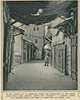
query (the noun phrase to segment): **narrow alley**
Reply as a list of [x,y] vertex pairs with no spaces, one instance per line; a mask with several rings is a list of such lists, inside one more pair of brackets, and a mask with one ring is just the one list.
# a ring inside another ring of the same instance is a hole
[[2,43],[3,57],[3,61],[2,63],[3,67],[3,71],[2,75],[3,79],[3,90],[78,90],[78,84],[79,80],[78,75],[79,75],[78,70],[78,2],[76,1],[64,1],[59,1],[9,1],[3,1],[3,5],[2,10],[3,8],[3,25],[2,29],[3,33],[2,37],[3,41]]
[[44,66],[44,61],[42,60],[37,60],[35,61],[35,60],[33,61],[19,65],[15,66],[15,68],[9,75],[8,86],[7,84],[6,90],[76,90],[76,84],[77,86],[76,82],[71,79],[70,76],[66,76],[62,73],[56,69],[52,66],[48,65],[50,66]]

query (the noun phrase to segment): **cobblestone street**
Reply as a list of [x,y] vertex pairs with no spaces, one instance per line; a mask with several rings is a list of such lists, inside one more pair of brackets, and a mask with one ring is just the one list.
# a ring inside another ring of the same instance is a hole
[[[76,84],[77,86],[76,82],[71,79],[70,76],[66,76],[62,73],[60,72],[52,66],[44,66],[44,61],[42,61],[36,60],[38,61],[33,61],[23,64],[16,66],[15,67],[13,71],[9,75],[8,86],[7,84],[6,90],[75,90],[77,89],[76,86],[77,88]],[[13,73],[15,74],[12,74]]]

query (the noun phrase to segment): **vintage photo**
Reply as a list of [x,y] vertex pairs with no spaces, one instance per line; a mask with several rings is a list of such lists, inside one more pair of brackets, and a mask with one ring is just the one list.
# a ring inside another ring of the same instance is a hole
[[55,1],[4,1],[2,2],[3,6],[3,89],[4,91],[11,90],[78,90],[78,1],[66,1],[59,0]]

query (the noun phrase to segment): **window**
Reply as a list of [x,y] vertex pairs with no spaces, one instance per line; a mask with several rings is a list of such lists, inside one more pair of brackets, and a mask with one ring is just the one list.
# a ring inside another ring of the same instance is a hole
[[34,30],[33,28],[34,31],[39,31],[39,27],[38,26],[34,26]]
[[38,39],[35,39],[35,43],[38,43]]
[[36,30],[35,26],[34,28],[34,32]]
[[39,27],[37,27],[37,30],[39,30]]

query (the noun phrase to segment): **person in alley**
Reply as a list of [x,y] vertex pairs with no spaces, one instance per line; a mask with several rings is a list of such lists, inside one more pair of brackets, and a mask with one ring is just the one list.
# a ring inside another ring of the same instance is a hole
[[46,50],[45,55],[45,62],[44,66],[48,66],[49,64],[49,52],[50,51]]

